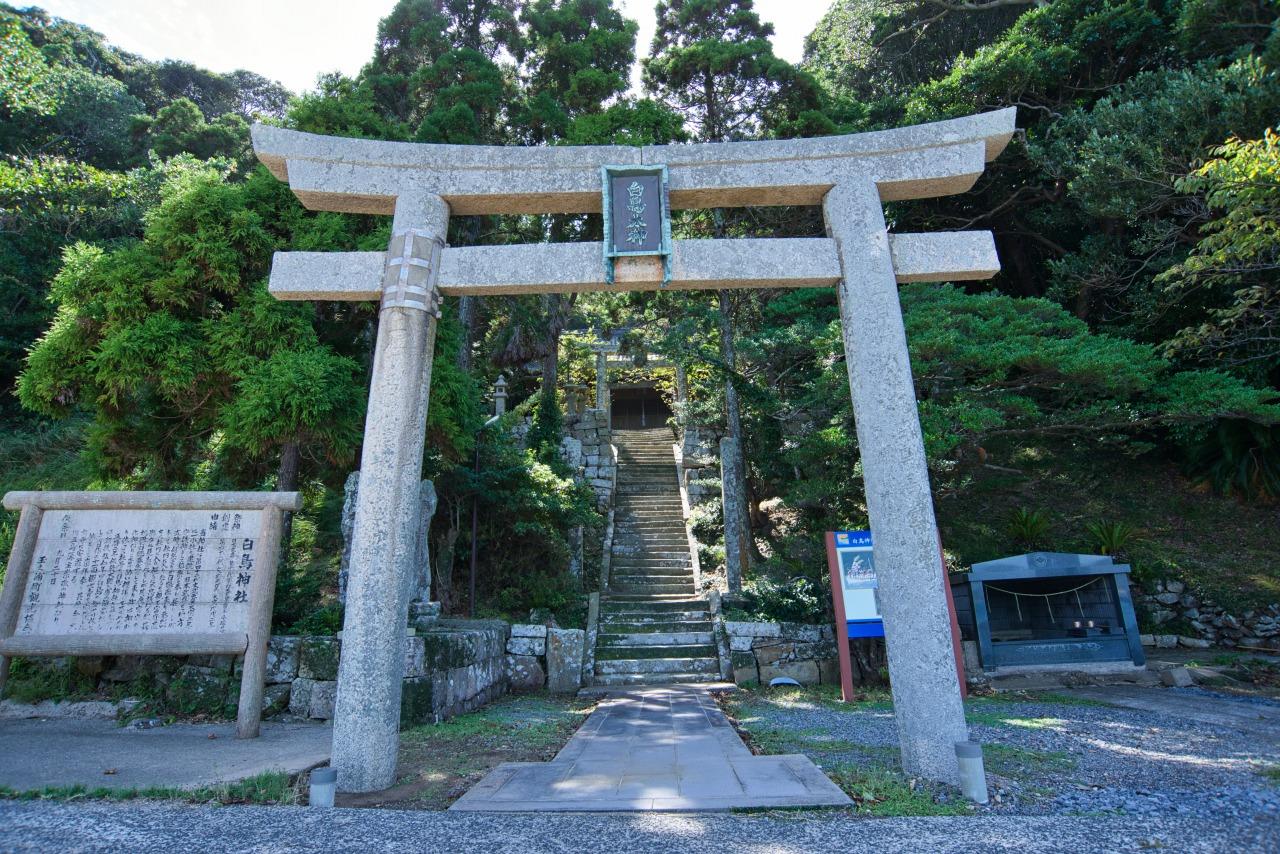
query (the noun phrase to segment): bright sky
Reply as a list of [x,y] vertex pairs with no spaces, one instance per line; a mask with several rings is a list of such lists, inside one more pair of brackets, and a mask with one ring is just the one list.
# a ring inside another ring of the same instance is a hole
[[[311,88],[319,73],[338,70],[352,76],[370,59],[378,21],[394,6],[396,0],[9,0],[17,5],[39,5],[51,14],[87,25],[105,35],[112,44],[152,60],[181,59],[220,73],[243,68],[277,80],[296,92]],[[775,53],[793,62],[801,59],[803,40],[829,6],[829,0],[757,0],[755,6],[762,19],[775,25]],[[619,0],[626,15],[640,22],[637,55],[646,56],[654,28],[654,0]]]

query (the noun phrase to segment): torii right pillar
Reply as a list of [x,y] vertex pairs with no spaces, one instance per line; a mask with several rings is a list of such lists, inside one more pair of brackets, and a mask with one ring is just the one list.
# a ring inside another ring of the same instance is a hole
[[881,201],[873,180],[840,182],[829,191],[822,202],[827,231],[837,244],[843,278],[837,288],[844,346],[866,493],[886,641],[891,690],[900,739],[902,765],[905,773],[955,783],[960,781],[954,743],[968,739],[951,632],[951,622],[940,565],[935,515],[897,283]]

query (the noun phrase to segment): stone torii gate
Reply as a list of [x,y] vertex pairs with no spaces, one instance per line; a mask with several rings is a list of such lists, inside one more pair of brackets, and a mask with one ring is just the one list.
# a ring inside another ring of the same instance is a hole
[[[276,253],[269,291],[284,300],[380,300],[381,307],[365,430],[335,716],[332,760],[343,791],[372,791],[393,784],[397,750],[404,638],[435,331],[442,295],[498,295],[573,291],[811,287],[836,287],[875,552],[894,703],[905,772],[954,783],[959,778],[953,744],[968,737],[957,676],[928,475],[896,283],[990,278],[1000,267],[990,232],[889,234],[882,203],[966,192],[1015,131],[1013,108],[937,123],[864,134],[793,140],[636,147],[607,146],[530,148],[420,144],[326,137],[259,125],[252,130],[257,157],[311,209],[393,216],[388,252]],[[667,257],[611,257],[604,263],[600,243],[540,244],[448,248],[445,244],[449,215],[602,212],[606,168],[661,174],[665,202],[673,209],[822,204],[828,237],[791,239],[662,240]]]

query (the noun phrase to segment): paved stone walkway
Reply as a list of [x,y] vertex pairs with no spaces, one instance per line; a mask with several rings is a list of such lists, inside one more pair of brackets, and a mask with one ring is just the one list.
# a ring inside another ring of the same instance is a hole
[[705,689],[691,685],[638,688],[610,695],[550,763],[503,763],[449,808],[456,811],[692,811],[755,807],[846,806],[852,802],[805,755],[753,756]]
[[328,762],[333,729],[320,724],[264,722],[258,739],[236,740],[234,723],[193,724],[181,723],[144,730],[118,726],[115,721],[89,720],[0,720],[0,786],[21,790],[81,785],[90,789],[105,787],[120,789],[158,787],[187,788],[237,781],[267,771],[284,771],[293,775]]

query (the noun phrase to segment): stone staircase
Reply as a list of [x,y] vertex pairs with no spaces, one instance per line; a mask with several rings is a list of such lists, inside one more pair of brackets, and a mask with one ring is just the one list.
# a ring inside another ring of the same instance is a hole
[[708,602],[695,596],[691,560],[683,518],[670,429],[613,430],[613,440],[619,451],[610,580],[601,600],[594,675],[597,686],[710,682],[719,680],[720,668]]

